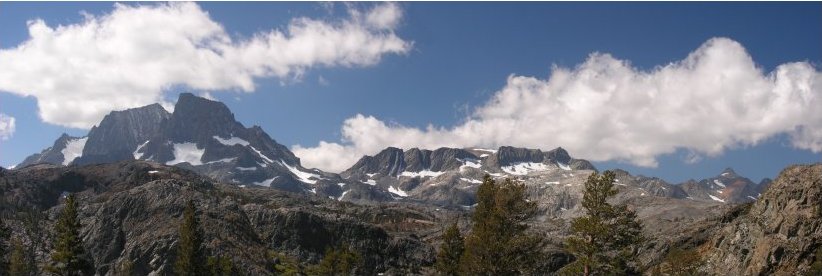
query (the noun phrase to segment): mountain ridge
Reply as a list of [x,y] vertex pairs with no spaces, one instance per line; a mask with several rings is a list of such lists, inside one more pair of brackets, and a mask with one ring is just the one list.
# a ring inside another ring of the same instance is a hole
[[[181,93],[171,114],[157,104],[110,113],[84,137],[60,136],[52,147],[27,158],[20,166],[41,162],[62,165],[78,165],[104,163],[135,159],[183,167],[224,182],[239,185],[259,185],[292,192],[310,194],[362,203],[403,200],[418,201],[442,205],[469,206],[473,204],[473,192],[485,174],[497,177],[533,178],[546,177],[543,183],[563,182],[553,176],[546,176],[548,170],[569,171],[563,178],[568,178],[574,171],[597,172],[595,166],[586,160],[573,158],[565,149],[559,147],[546,151],[508,146],[502,146],[495,149],[471,148],[404,149],[389,147],[371,156],[363,156],[349,168],[338,174],[302,167],[299,158],[285,146],[280,144],[258,126],[244,127],[224,103],[196,96],[190,93]],[[631,175],[626,171],[617,170],[626,182],[643,189],[644,194],[675,198],[688,198],[733,203],[747,202],[761,193],[760,186],[743,177],[726,177],[721,175],[738,176],[729,168],[716,177],[674,185],[657,178]],[[81,154],[68,155],[70,160],[62,157],[70,141],[76,150],[82,140]],[[719,189],[715,181],[729,180],[732,188]]]

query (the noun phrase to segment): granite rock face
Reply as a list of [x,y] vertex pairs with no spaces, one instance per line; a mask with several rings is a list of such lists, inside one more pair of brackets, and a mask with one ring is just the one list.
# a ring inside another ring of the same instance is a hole
[[707,264],[705,271],[718,275],[804,275],[814,260],[814,253],[822,247],[822,182],[822,163],[813,165],[799,165],[786,168],[757,201],[745,206],[738,216],[718,227],[712,236],[703,247]]
[[161,129],[161,125],[171,116],[160,104],[153,104],[148,106],[120,111],[114,111],[104,117],[98,126],[93,127],[88,134],[88,140],[83,150],[82,156],[74,160],[74,164],[80,165],[85,164],[97,164],[132,159],[135,149],[143,142],[157,135]]

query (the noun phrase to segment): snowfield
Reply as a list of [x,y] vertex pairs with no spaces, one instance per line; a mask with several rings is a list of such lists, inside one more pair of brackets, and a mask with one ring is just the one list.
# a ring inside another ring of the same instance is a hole
[[175,159],[167,162],[166,165],[174,165],[186,162],[194,166],[202,165],[201,158],[204,153],[205,149],[198,149],[196,143],[186,142],[184,143],[177,143],[173,144],[173,152]]
[[83,150],[88,139],[88,136],[83,138],[75,139],[68,141],[65,148],[61,152],[64,158],[62,165],[67,166],[68,165],[77,158],[82,156]]
[[415,172],[403,171],[400,176],[415,177],[436,177],[443,174],[445,172],[435,172],[428,170],[424,170],[419,172]]
[[389,188],[389,192],[396,195],[403,197],[407,197],[408,195],[406,192],[401,190],[397,188],[394,188],[394,186],[390,186]]
[[143,154],[144,153],[138,152],[148,144],[149,140],[147,140],[137,147],[133,153],[134,159],[136,159],[137,160],[142,158]]
[[547,165],[542,163],[526,162],[521,162],[508,166],[502,166],[501,169],[505,172],[509,174],[516,175],[525,175],[533,171],[545,171],[551,168]]

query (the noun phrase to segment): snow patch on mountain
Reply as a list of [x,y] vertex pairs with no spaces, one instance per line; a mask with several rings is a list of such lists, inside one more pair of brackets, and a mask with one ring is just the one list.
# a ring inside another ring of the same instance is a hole
[[229,163],[233,161],[238,158],[234,157],[236,158],[226,158],[218,160],[212,161],[205,163],[206,164],[224,163]]
[[183,143],[177,143],[173,144],[173,152],[175,159],[167,162],[166,165],[174,165],[186,162],[194,166],[202,165],[201,159],[204,153],[205,149],[199,149],[195,143],[187,142]]
[[481,168],[481,163],[479,160],[471,159],[467,159],[463,160],[461,159],[457,159],[462,162],[463,162],[463,165],[458,169],[461,171],[467,168],[474,168],[478,169]]
[[488,152],[492,154],[496,153],[498,151],[494,149],[491,149],[475,148],[473,150],[477,151],[481,151]]
[[507,166],[502,166],[501,169],[505,172],[509,174],[516,175],[525,175],[533,171],[545,171],[550,169],[548,165],[542,163],[526,162],[522,162]]
[[[316,184],[317,180],[315,180],[320,178],[320,176],[318,175],[301,171],[298,168],[290,166],[287,164],[282,160],[280,160],[280,164],[287,168],[291,173],[298,177],[300,181],[305,183],[312,184]],[[317,179],[311,179],[312,177]]]
[[390,186],[388,191],[393,194],[403,197],[407,197],[408,195],[406,192],[401,190],[402,189],[394,188],[394,186]]
[[270,179],[265,180],[261,182],[254,182],[252,183],[256,185],[270,187],[272,182],[280,176],[276,176]]
[[715,179],[716,180],[713,180],[714,183],[719,186],[724,188],[726,187],[725,184],[720,181]]
[[344,197],[349,191],[347,191],[349,190],[345,191],[340,195],[341,196],[336,199],[339,201],[341,201]]
[[134,159],[138,160],[141,159],[144,154],[144,153],[139,152],[149,143],[149,140],[147,140],[137,147],[133,153]]
[[570,166],[568,164],[560,163],[562,162],[557,162],[558,167],[564,170],[571,170]]
[[719,198],[712,195],[709,195],[710,198],[716,201],[724,203],[726,201]]
[[266,156],[261,152],[254,147],[253,146],[249,146],[255,153],[268,163],[273,163],[275,162]]
[[238,167],[235,169],[242,171],[253,171],[257,170],[257,167]]
[[68,141],[65,148],[61,152],[64,158],[62,165],[66,166],[77,158],[82,156],[83,150],[88,139],[88,136],[83,138],[73,139]]
[[459,178],[463,181],[475,184],[479,184],[483,182],[482,181],[474,179],[466,178]]
[[228,146],[239,145],[243,146],[247,146],[251,143],[243,139],[237,137],[233,137],[233,136],[228,139],[224,139],[218,136],[213,136],[213,138],[222,144]]
[[403,171],[400,176],[415,177],[436,177],[443,174],[445,172],[436,172],[428,170],[424,170],[419,172],[415,172]]

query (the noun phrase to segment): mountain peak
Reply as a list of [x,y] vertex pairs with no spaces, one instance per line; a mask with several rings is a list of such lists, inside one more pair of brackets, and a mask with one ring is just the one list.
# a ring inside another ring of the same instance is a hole
[[85,164],[113,162],[132,158],[134,149],[158,133],[161,124],[171,116],[161,105],[155,103],[150,105],[118,111],[113,111],[106,115],[98,125],[89,131],[87,143],[89,146],[83,148],[82,156],[75,160],[75,164]]
[[235,121],[234,115],[224,103],[196,96],[190,93],[181,93],[175,106],[174,112],[168,122],[167,131],[173,142],[179,142],[204,141],[215,135],[222,137],[229,137],[233,135],[233,130],[244,129],[241,124]]
[[728,167],[729,168],[725,168],[720,174],[720,176],[725,177],[731,177],[738,176],[734,170],[732,168]]
[[174,114],[192,114],[205,115],[209,117],[217,117],[224,116],[229,118],[233,121],[235,117],[224,103],[196,96],[190,93],[181,93],[175,106]]

